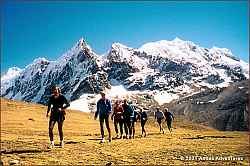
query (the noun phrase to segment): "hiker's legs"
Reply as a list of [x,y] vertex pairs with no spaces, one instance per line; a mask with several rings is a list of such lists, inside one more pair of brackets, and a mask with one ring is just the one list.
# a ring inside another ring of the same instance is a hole
[[164,135],[164,129],[162,124],[162,120],[161,122],[160,125],[161,130],[163,133]]
[[130,138],[132,134],[132,130],[131,121],[130,120],[127,121],[128,129],[128,134]]
[[162,126],[162,119],[158,119],[158,123],[160,128],[160,133],[162,130],[164,135],[164,130]]
[[158,124],[160,129],[160,133],[162,129],[161,123],[161,119],[157,119]]
[[146,121],[144,121],[143,130],[145,135],[144,135],[146,138],[146,132],[145,127]]
[[126,118],[124,121],[124,126],[126,137],[128,134],[128,124]]
[[146,134],[145,127],[146,119],[145,121],[141,121],[142,132],[142,136],[144,132],[146,137]]
[[160,123],[160,131],[162,131],[162,123]]
[[121,120],[119,120],[120,133],[121,137],[123,134],[123,121]]
[[104,131],[103,126],[104,122],[104,118],[99,117],[100,125],[101,137],[104,138]]
[[56,121],[52,120],[50,120],[49,123],[49,135],[50,141],[53,141],[53,129]]
[[141,121],[142,134],[143,136],[144,130],[144,121]]
[[118,126],[118,121],[116,120],[114,120],[114,125],[116,134],[118,135],[118,127],[117,124]]
[[106,127],[108,131],[109,135],[109,139],[111,139],[111,132],[109,124],[109,116],[107,117],[105,117],[105,121]]
[[60,140],[61,141],[63,141],[63,121],[59,122],[58,123],[58,129]]
[[168,128],[171,133],[172,130],[172,121],[168,121],[167,124]]
[[135,131],[135,122],[133,120],[131,123],[132,135],[134,139]]

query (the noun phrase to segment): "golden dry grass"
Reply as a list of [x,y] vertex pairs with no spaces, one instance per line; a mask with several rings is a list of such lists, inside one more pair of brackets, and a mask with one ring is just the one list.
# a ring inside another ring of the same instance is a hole
[[[94,115],[76,111],[68,110],[64,127],[65,145],[64,149],[57,147],[51,150],[47,150],[48,142],[48,119],[45,117],[46,113],[46,107],[40,105],[1,99],[1,159],[5,165],[8,165],[9,161],[16,160],[21,164],[26,165],[59,165],[63,164],[70,165],[104,165],[108,164],[117,165],[121,164],[124,165],[182,165],[248,165],[249,161],[249,150],[248,133],[244,132],[220,132],[210,128],[182,121],[181,119],[177,119],[174,123],[174,133],[159,134],[158,128],[155,122],[151,119],[145,127],[149,135],[145,138],[139,138],[140,128],[140,124],[136,123],[136,138],[128,140],[114,140],[110,143],[99,144],[99,122],[92,119]],[[232,161],[212,160],[182,160],[182,155],[185,159],[186,156],[217,157],[239,156],[243,157],[244,161],[230,160]],[[57,126],[55,126],[54,133],[55,139],[55,143],[58,144]],[[115,136],[112,124],[113,137]]]

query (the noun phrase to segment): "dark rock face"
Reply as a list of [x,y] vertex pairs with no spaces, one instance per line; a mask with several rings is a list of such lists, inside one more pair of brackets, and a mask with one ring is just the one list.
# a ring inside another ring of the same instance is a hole
[[230,86],[226,88],[222,89],[208,90],[204,92],[179,100],[171,110],[177,115],[182,116],[191,121],[208,125],[220,130],[224,130],[233,131],[235,130],[240,131],[246,131],[249,129],[248,122],[248,106],[249,100],[248,93],[249,87],[248,80],[234,83]]
[[211,66],[213,66],[218,69],[225,69],[226,71],[226,75],[227,73],[228,77],[231,77],[232,81],[236,82],[238,81],[245,80],[247,79],[243,73],[242,75],[243,71],[242,73],[242,68],[238,66],[234,67],[235,68],[230,68],[230,67],[223,64],[214,64]]
[[108,83],[107,74],[105,73],[101,73],[99,72],[94,75],[92,75],[86,78],[80,83],[78,87],[73,93],[71,97],[71,100],[74,100],[79,98],[82,94],[87,93],[93,94],[95,93],[99,93],[99,92],[104,90],[106,87],[109,88],[110,88],[109,81]]
[[109,74],[108,78],[111,79],[115,79],[119,81],[122,81],[126,79],[131,76],[129,73],[133,73],[137,70],[128,64],[129,63],[123,62],[116,62],[112,63],[112,62],[110,63],[106,66],[110,68],[107,71],[108,75]]
[[214,85],[219,84],[224,82],[224,80],[219,77],[221,76],[217,75],[209,75],[206,79],[207,83]]

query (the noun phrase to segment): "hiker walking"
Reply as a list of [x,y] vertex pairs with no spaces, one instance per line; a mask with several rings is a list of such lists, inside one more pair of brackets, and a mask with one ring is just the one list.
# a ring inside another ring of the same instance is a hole
[[172,122],[174,119],[174,117],[172,113],[170,112],[169,112],[168,108],[166,108],[164,113],[166,120],[169,131],[172,132]]
[[144,137],[146,137],[146,133],[145,126],[146,123],[148,118],[147,117],[147,113],[145,111],[144,112],[142,108],[139,108],[140,112],[139,113],[140,121],[141,121],[142,135],[141,135],[142,137],[144,133]]
[[124,127],[126,135],[127,140],[129,138],[131,139],[132,132],[131,123],[131,117],[133,113],[133,109],[129,103],[128,105],[127,99],[124,99],[123,104],[122,106],[124,111],[123,115],[124,119]]
[[[53,130],[54,126],[57,121],[58,125],[58,129],[60,140],[60,147],[64,147],[63,136],[63,123],[65,119],[65,113],[66,115],[65,109],[70,106],[70,105],[66,98],[61,93],[61,91],[59,87],[55,86],[52,89],[52,95],[49,99],[48,103],[48,107],[46,117],[48,117],[49,116],[49,112],[51,112],[50,115],[49,126],[49,133],[50,143],[49,148],[53,148],[54,147]],[[53,105],[52,107],[51,109],[51,105]]]
[[104,92],[99,93],[101,94],[101,99],[98,100],[97,105],[97,109],[95,113],[94,119],[96,120],[97,116],[99,115],[100,126],[101,134],[101,143],[103,143],[105,142],[104,137],[104,122],[105,120],[105,124],[109,134],[109,138],[108,139],[110,143],[111,141],[111,132],[109,124],[109,116],[111,112],[112,107],[111,106],[111,102],[110,100],[106,98],[106,96]]
[[160,134],[162,130],[163,132],[164,135],[164,130],[162,126],[162,120],[165,119],[164,113],[158,109],[160,108],[158,106],[155,113],[155,118],[157,121],[160,128]]
[[135,111],[135,107],[131,104],[133,103],[131,101],[130,105],[133,111],[130,117],[131,127],[132,134],[132,138],[134,139],[135,133],[135,125],[138,119],[139,115],[137,111]]
[[123,112],[124,112],[119,100],[116,100],[116,101],[113,108],[113,113],[111,117],[111,118],[114,122],[114,125],[116,134],[116,138],[118,138],[118,125],[119,123],[120,131],[120,139],[122,138],[123,134]]

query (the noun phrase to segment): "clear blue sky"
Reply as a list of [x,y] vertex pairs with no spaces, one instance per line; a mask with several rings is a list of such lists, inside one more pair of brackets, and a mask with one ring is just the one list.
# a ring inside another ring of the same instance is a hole
[[249,35],[248,26],[249,22],[248,13],[248,1],[208,2],[197,1],[189,2],[179,2],[169,1],[151,2],[147,1],[141,2],[116,2],[112,1],[108,2],[76,2],[72,3],[68,2],[30,2],[26,1],[21,3],[4,3],[1,7],[2,40],[1,45],[1,73],[5,71],[10,67],[15,66],[23,68],[30,63],[36,58],[40,57],[44,57],[50,60],[55,60],[71,47],[82,37],[83,37],[96,53],[101,54],[107,51],[113,42],[119,42],[131,47],[137,48],[147,42],[162,40],[171,40],[178,37],[184,40],[189,40],[201,46],[210,48],[213,46],[229,48],[238,57],[249,62]]

